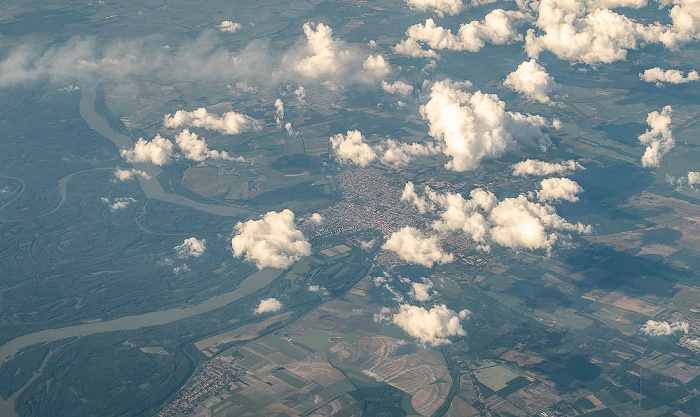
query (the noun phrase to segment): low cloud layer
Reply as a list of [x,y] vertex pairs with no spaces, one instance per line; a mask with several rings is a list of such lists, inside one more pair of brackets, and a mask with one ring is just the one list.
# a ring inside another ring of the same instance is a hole
[[549,136],[542,132],[542,128],[554,125],[541,116],[529,115],[504,110],[506,104],[493,94],[485,94],[480,91],[473,93],[465,92],[459,89],[449,80],[434,83],[430,95],[430,99],[421,109],[422,117],[429,122],[430,127],[429,134],[436,139],[446,155],[452,159],[445,167],[457,171],[472,170],[479,166],[482,160],[496,158],[511,150],[524,146],[545,148],[552,144]]
[[78,79],[88,79],[93,76],[116,79],[134,76],[141,78],[153,77],[166,83],[185,81],[227,82],[243,81],[270,85],[282,82],[325,83],[329,82],[328,86],[344,85],[349,82],[373,82],[388,74],[392,70],[384,57],[377,55],[369,57],[361,47],[332,38],[332,28],[321,23],[306,22],[303,27],[304,36],[286,51],[270,51],[265,41],[255,40],[239,51],[232,51],[221,37],[240,30],[241,24],[231,21],[222,21],[215,30],[204,30],[195,38],[178,42],[178,47],[171,47],[165,38],[153,36],[106,42],[96,37],[75,37],[65,42],[48,46],[31,43],[22,44],[9,51],[0,62],[0,86],[47,80],[57,82]]
[[281,212],[270,211],[258,220],[249,220],[245,222],[239,222],[235,227],[235,235],[231,241],[234,257],[243,257],[248,261],[254,262],[259,269],[267,267],[278,268],[287,268],[303,257],[311,254],[311,247],[301,231],[297,229],[294,213],[290,209],[286,209]]
[[641,144],[647,146],[641,160],[643,167],[658,167],[663,156],[671,150],[675,145],[675,141],[670,127],[672,110],[671,106],[665,106],[661,112],[655,111],[648,114],[647,123],[650,128],[638,137]]
[[418,229],[407,226],[391,235],[382,247],[382,249],[393,251],[403,260],[412,264],[418,264],[430,268],[436,263],[441,264],[453,262],[455,257],[443,251],[438,242],[438,238],[434,236],[425,237]]
[[399,312],[392,317],[392,321],[410,336],[425,344],[436,346],[450,343],[449,338],[467,335],[461,323],[469,314],[468,310],[463,310],[458,313],[448,308],[444,304],[436,305],[429,309],[417,306],[404,304],[399,307]]

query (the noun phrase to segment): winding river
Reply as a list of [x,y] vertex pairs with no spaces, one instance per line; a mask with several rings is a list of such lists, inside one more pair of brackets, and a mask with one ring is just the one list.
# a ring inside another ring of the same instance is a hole
[[0,365],[13,357],[16,353],[25,348],[36,344],[56,341],[72,337],[127,330],[134,330],[147,327],[163,325],[218,309],[267,286],[284,271],[282,270],[263,269],[245,278],[234,291],[212,297],[201,303],[189,306],[180,307],[146,313],[138,315],[126,316],[111,320],[93,322],[77,325],[45,330],[20,336],[0,346]]
[[[109,320],[93,322],[59,328],[48,329],[20,336],[0,346],[0,366],[24,348],[37,344],[55,341],[73,337],[125,330],[133,330],[153,326],[163,325],[218,309],[265,287],[281,274],[282,270],[265,269],[257,272],[244,279],[235,290],[210,298],[199,304],[179,307]],[[151,179],[139,177],[140,185],[148,198],[169,202],[220,216],[232,216],[251,215],[252,211],[230,206],[209,204],[198,202],[183,196],[165,192],[156,178],[163,171],[153,164],[135,163],[134,168],[147,172]],[[119,148],[131,148],[135,141],[130,137],[115,131],[109,125],[108,121],[97,112],[95,104],[97,96],[95,83],[81,83],[80,113],[90,127],[110,140]],[[56,210],[66,201],[66,184],[77,172],[61,179],[58,184],[61,195],[61,200]]]
[[[158,166],[146,163],[133,163],[132,166],[137,169],[146,172],[150,178],[137,177],[147,198],[159,200],[191,208],[220,216],[244,216],[253,214],[252,211],[237,207],[204,203],[193,200],[184,196],[164,191],[157,178],[162,171]],[[114,143],[120,149],[133,147],[135,142],[133,138],[113,130],[106,119],[97,112],[95,104],[97,99],[96,83],[80,82],[81,96],[79,110],[82,118],[87,122],[88,126]]]

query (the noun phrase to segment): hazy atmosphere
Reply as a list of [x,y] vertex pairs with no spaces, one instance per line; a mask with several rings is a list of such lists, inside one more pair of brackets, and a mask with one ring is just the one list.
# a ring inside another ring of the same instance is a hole
[[481,416],[700,417],[700,0],[153,0],[138,2],[108,0],[8,1],[0,4],[0,417],[60,416],[335,417],[460,417]]

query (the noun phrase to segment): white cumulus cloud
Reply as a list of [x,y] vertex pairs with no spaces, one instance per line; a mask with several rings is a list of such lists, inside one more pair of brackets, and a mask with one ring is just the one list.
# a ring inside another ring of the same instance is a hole
[[331,145],[336,156],[341,162],[352,163],[364,167],[368,165],[377,158],[375,151],[370,145],[364,143],[362,133],[356,130],[346,132],[348,135],[338,134],[330,138]]
[[195,161],[203,161],[206,159],[219,159],[234,160],[226,151],[209,150],[205,140],[201,138],[195,133],[186,129],[176,136],[176,142],[177,144],[183,152],[186,158]]
[[383,77],[387,75],[391,72],[391,68],[389,64],[382,55],[370,55],[362,64],[363,69],[368,72],[371,78],[379,78]]
[[349,50],[344,48],[341,43],[333,39],[333,32],[331,28],[323,23],[315,24],[308,22],[303,25],[303,30],[306,37],[306,43],[304,55],[294,66],[294,70],[305,77],[315,79],[332,77],[346,70],[346,65],[353,60],[353,53]]
[[577,162],[573,160],[569,160],[558,163],[552,163],[536,160],[528,159],[512,166],[514,176],[543,176],[568,174],[577,170],[584,170],[585,168]]
[[645,133],[641,134],[638,138],[641,144],[647,147],[641,159],[643,167],[659,167],[662,157],[674,147],[675,143],[670,126],[672,109],[671,106],[665,106],[661,112],[655,111],[649,113],[647,119],[647,123],[651,129],[647,129]]
[[450,343],[449,338],[460,336],[465,336],[466,332],[462,326],[461,322],[468,316],[469,312],[465,309],[458,313],[448,308],[443,304],[433,306],[430,310],[422,307],[404,304],[399,307],[399,312],[392,316],[392,321],[410,336],[417,339],[422,343],[436,346]]
[[420,109],[423,118],[429,122],[430,127],[429,134],[440,142],[444,153],[453,159],[447,163],[446,168],[458,171],[472,170],[479,166],[482,159],[499,157],[507,151],[515,149],[522,145],[545,148],[551,144],[551,139],[540,129],[553,125],[541,116],[505,111],[505,103],[493,94],[486,94],[479,91],[471,93],[458,90],[450,80],[435,82],[432,88],[429,101]]
[[171,161],[173,153],[173,145],[171,141],[160,136],[161,135],[156,135],[151,142],[147,141],[140,137],[132,149],[122,149],[120,153],[128,162],[149,162],[153,164],[161,166]]
[[644,73],[639,74],[641,80],[651,83],[656,83],[657,87],[664,83],[677,84],[682,84],[700,80],[700,76],[697,71],[689,71],[686,76],[682,71],[674,69],[665,70],[665,71],[658,67],[655,67],[650,69],[645,70]]
[[287,268],[303,257],[311,254],[311,247],[301,231],[297,229],[294,213],[290,209],[286,209],[281,212],[267,212],[261,219],[237,223],[235,227],[236,234],[231,241],[234,257],[243,257],[248,261],[254,262],[259,269],[267,267],[280,268]]
[[[507,11],[500,9],[495,9],[486,15],[482,21],[473,21],[461,25],[456,35],[451,30],[437,25],[433,19],[427,19],[424,24],[417,24],[409,27],[406,31],[407,38],[395,46],[394,51],[398,54],[416,57],[437,57],[435,50],[445,50],[478,52],[488,43],[500,45],[513,43],[524,38],[517,30],[517,26],[526,19],[526,15],[519,11]],[[420,44],[426,45],[430,49],[426,50]]]
[[131,203],[135,202],[136,200],[130,197],[122,197],[116,198],[113,200],[108,199],[110,198],[102,197],[101,202],[109,206],[112,211],[120,210],[125,208]]
[[525,196],[521,195],[516,198],[507,198],[498,203],[490,213],[489,220],[493,226],[490,233],[493,241],[503,246],[518,249],[545,249],[550,250],[558,238],[556,231],[574,231],[580,233],[590,233],[591,227],[580,223],[572,224],[560,217],[552,206],[545,204],[540,204],[529,201]]
[[426,267],[430,268],[436,263],[442,264],[454,261],[453,255],[444,252],[440,246],[436,236],[425,237],[419,230],[412,227],[407,226],[393,233],[383,245],[382,249],[393,251],[403,260],[409,263],[422,265]]
[[232,111],[225,113],[221,116],[209,113],[205,108],[199,108],[193,111],[178,110],[174,115],[168,114],[164,116],[164,126],[169,128],[190,127],[194,127],[217,131],[228,135],[238,134],[247,131],[260,129],[259,123],[254,119],[246,115],[237,113]]
[[666,47],[674,49],[685,43],[697,38],[700,27],[700,7],[697,0],[662,0],[658,2],[665,6],[674,5],[669,12],[672,25],[662,25],[658,23],[643,24],[625,15],[614,12],[611,8],[624,7],[640,8],[647,5],[647,0],[598,0],[580,1],[558,0],[542,0],[538,2],[529,2],[536,14],[535,28],[527,31],[525,50],[531,58],[536,58],[542,51],[549,50],[562,59],[594,65],[626,59],[627,52],[652,43],[661,43]]
[[431,143],[426,144],[414,143],[409,144],[396,141],[392,139],[388,139],[384,142],[374,148],[381,154],[380,161],[384,164],[395,168],[399,168],[406,165],[417,156],[424,155],[433,155],[439,153],[439,148]]
[[239,23],[234,22],[229,20],[225,20],[220,23],[217,27],[221,32],[233,33],[241,29],[243,26]]
[[259,305],[254,309],[254,313],[256,314],[273,313],[281,310],[283,306],[282,307],[282,303],[275,298],[268,298],[260,301]]
[[318,226],[322,225],[324,221],[324,217],[320,214],[318,213],[314,213],[310,216],[309,220],[312,224]]
[[150,175],[145,172],[141,170],[138,170],[134,168],[130,169],[126,169],[117,168],[114,173],[115,181],[121,182],[131,180],[137,176],[141,177],[145,179],[151,179]]
[[413,282],[411,285],[411,290],[409,294],[413,299],[420,302],[424,302],[428,301],[433,297],[435,293],[432,282],[424,278],[422,282]]
[[387,83],[386,81],[382,81],[381,88],[386,92],[392,94],[396,94],[404,96],[410,95],[413,91],[413,86],[410,85],[401,81],[396,81],[393,83]]
[[190,257],[198,257],[202,255],[206,249],[206,240],[204,239],[200,240],[194,237],[190,237],[185,239],[182,244],[175,246],[174,249],[179,257],[183,258]]
[[441,16],[445,14],[454,15],[460,13],[464,8],[463,0],[406,0],[407,4],[412,8],[423,12],[428,11],[433,12]]
[[548,178],[541,181],[541,189],[537,191],[537,196],[540,202],[548,202],[567,201],[574,202],[579,200],[578,194],[582,192],[583,188],[576,182],[567,178]]
[[529,99],[543,103],[548,103],[552,101],[549,96],[558,87],[553,78],[549,75],[544,67],[537,63],[535,59],[522,62],[515,71],[509,74],[504,81],[504,85],[524,95]]
[[[284,119],[285,113],[284,109],[284,105],[281,99],[277,98],[275,102],[275,107],[276,111],[275,114],[275,120],[278,128],[282,128],[282,123]],[[291,126],[290,124],[290,128],[291,130]]]
[[403,191],[402,200],[412,202],[422,212],[435,212],[439,217],[431,226],[437,231],[443,233],[461,231],[478,244],[477,249],[490,250],[491,243],[515,249],[542,249],[551,250],[561,232],[591,233],[591,227],[580,223],[573,224],[566,221],[557,214],[555,208],[547,204],[532,202],[524,195],[499,201],[493,193],[477,188],[470,191],[470,199],[465,199],[462,195],[455,193],[440,194],[426,187],[424,197],[420,197],[416,194],[414,185],[410,182]]
[[642,332],[649,336],[667,336],[679,333],[687,334],[689,330],[689,326],[687,322],[683,322],[679,321],[671,322],[648,320],[640,330]]

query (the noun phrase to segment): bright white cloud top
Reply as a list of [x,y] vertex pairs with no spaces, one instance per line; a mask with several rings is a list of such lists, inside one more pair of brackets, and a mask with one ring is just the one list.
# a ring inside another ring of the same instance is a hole
[[407,165],[417,156],[433,155],[440,152],[438,147],[431,143],[426,144],[412,143],[411,144],[398,142],[392,139],[387,139],[386,141],[375,148],[381,154],[380,161],[384,164],[394,168],[399,168]]
[[535,59],[522,62],[515,71],[509,74],[504,81],[504,85],[522,94],[529,99],[543,103],[551,103],[550,95],[557,87],[554,78],[549,75],[544,67],[537,63]]
[[493,94],[485,94],[480,91],[473,93],[465,92],[456,88],[450,80],[435,82],[432,88],[429,101],[420,109],[423,118],[429,122],[430,127],[429,134],[438,141],[445,154],[453,159],[447,163],[446,168],[458,171],[466,171],[476,169],[483,159],[491,159],[499,157],[508,151],[524,146],[545,148],[551,144],[550,137],[541,131],[543,127],[554,126],[544,118],[539,116],[506,111],[504,102]]
[[174,115],[168,114],[164,116],[164,126],[169,128],[190,127],[194,127],[217,131],[223,134],[233,135],[252,130],[256,130],[260,128],[259,123],[254,119],[246,115],[237,113],[232,111],[225,113],[221,116],[209,113],[206,108],[199,108],[193,111],[178,110]]
[[382,90],[390,94],[395,94],[403,96],[409,96],[413,91],[413,86],[412,86],[401,81],[396,81],[393,83],[388,83],[383,80],[381,86]]
[[440,217],[432,225],[433,229],[441,233],[460,231],[477,243],[477,249],[490,250],[491,243],[515,249],[542,249],[551,250],[561,232],[591,233],[591,227],[580,223],[572,224],[560,217],[552,205],[532,202],[524,195],[499,201],[493,193],[477,188],[470,192],[470,199],[465,199],[462,195],[454,193],[439,194],[426,186],[425,197],[417,196],[413,183],[408,183],[402,195],[402,200],[416,205],[420,212],[432,212]]
[[352,59],[352,52],[342,47],[341,43],[334,40],[332,36],[333,32],[330,27],[322,23],[315,24],[308,22],[303,25],[303,30],[306,37],[306,44],[304,56],[294,65],[294,70],[303,76],[314,79],[322,78],[335,75],[344,70],[344,66]]
[[281,212],[267,212],[261,219],[237,223],[235,227],[236,233],[231,242],[234,257],[243,257],[248,261],[254,262],[259,269],[267,267],[278,268],[287,268],[300,259],[311,254],[311,246],[301,231],[297,229],[294,213],[290,209],[286,209]]
[[259,314],[272,313],[280,311],[283,307],[282,303],[275,298],[268,298],[260,301],[258,305],[254,310],[254,314]]
[[700,80],[700,74],[696,71],[689,71],[686,76],[682,71],[674,69],[664,70],[658,67],[656,67],[645,70],[644,73],[639,74],[641,80],[650,83],[655,83],[659,86],[665,83],[672,84],[683,84]]
[[362,133],[356,130],[352,131],[348,131],[346,135],[338,134],[330,138],[331,145],[337,159],[342,162],[355,164],[364,168],[377,158],[375,151],[370,145],[364,143]]
[[130,204],[136,201],[136,200],[130,197],[119,197],[112,200],[106,197],[102,197],[101,202],[109,206],[111,211],[116,211],[124,209]]
[[433,12],[441,16],[445,14],[454,15],[460,13],[464,8],[463,0],[406,0],[406,2],[411,8],[426,12],[426,11]]
[[138,176],[146,179],[151,179],[150,175],[144,171],[133,168],[129,170],[122,169],[117,167],[114,174],[115,180],[120,182],[127,181],[133,179]]
[[410,336],[425,344],[436,346],[450,343],[449,338],[461,336],[466,336],[466,332],[462,326],[462,322],[469,314],[468,310],[463,310],[458,313],[448,308],[443,304],[437,305],[428,310],[422,307],[404,304],[399,307],[399,312],[392,317],[392,321]]
[[678,333],[687,334],[689,331],[689,323],[680,321],[670,322],[648,320],[640,330],[643,333],[649,336],[669,336]]
[[317,213],[313,213],[309,218],[309,222],[317,226],[318,226],[322,225],[324,221],[324,217],[321,214]]
[[407,226],[393,233],[383,245],[382,249],[393,251],[403,260],[409,263],[421,265],[430,268],[436,263],[440,264],[449,263],[454,261],[454,256],[443,251],[438,242],[438,238],[434,236],[425,237],[419,230],[412,227]]
[[672,110],[671,106],[665,106],[661,112],[655,111],[649,113],[647,119],[647,124],[651,127],[638,137],[641,144],[647,146],[641,160],[643,167],[658,167],[663,156],[671,150],[675,145],[675,141],[670,127]]
[[230,157],[228,153],[224,151],[210,150],[207,145],[205,140],[201,138],[195,133],[186,129],[176,136],[176,142],[184,154],[185,158],[195,161],[200,162],[206,159],[218,159],[233,160],[234,158]]
[[549,178],[541,181],[541,189],[537,193],[538,200],[542,202],[553,202],[564,201],[575,202],[579,200],[578,194],[584,191],[583,189],[579,184],[572,180],[567,178]]
[[379,78],[383,77],[387,75],[391,72],[391,68],[388,62],[380,55],[370,55],[362,64],[363,69],[369,73],[373,78]]
[[[451,30],[437,25],[433,19],[427,19],[424,24],[417,24],[409,27],[406,31],[407,38],[395,46],[394,51],[399,54],[415,57],[437,57],[436,50],[445,50],[478,52],[488,43],[500,45],[509,44],[523,39],[522,35],[517,30],[517,26],[526,19],[526,15],[519,11],[507,11],[500,9],[495,9],[486,15],[482,21],[473,21],[461,25],[456,35]],[[428,50],[423,49],[422,45],[428,46]]]
[[206,240],[204,239],[200,240],[194,237],[190,237],[185,239],[182,244],[175,246],[174,249],[179,257],[183,258],[190,257],[199,257],[203,254],[206,249]]
[[430,300],[433,296],[435,292],[433,289],[433,285],[432,282],[426,279],[423,279],[423,282],[413,282],[411,285],[411,290],[409,294],[414,300],[421,302],[426,302]]
[[144,138],[139,138],[133,149],[121,149],[120,154],[129,162],[145,162],[160,166],[167,164],[171,160],[173,153],[173,145],[171,141],[160,136],[161,135],[156,135],[150,142],[143,139]]
[[242,28],[242,24],[234,22],[229,20],[225,20],[220,23],[217,27],[221,32],[231,33],[235,33],[236,32]]
[[274,104],[275,104],[275,120],[278,128],[282,128],[282,123],[284,119],[285,115],[284,105],[281,99],[277,98]]
[[558,163],[552,163],[536,160],[528,159],[512,166],[514,176],[544,176],[569,174],[577,170],[584,170],[585,168],[577,162],[573,160],[569,160]]
[[609,9],[620,7],[640,8],[647,5],[647,0],[598,0],[578,1],[556,0],[540,0],[533,8],[536,14],[535,25],[538,30],[529,29],[526,38],[525,50],[531,58],[537,58],[540,53],[546,50],[551,52],[561,59],[593,65],[627,59],[627,50],[634,50],[648,44],[660,43],[669,48],[676,48],[685,43],[698,38],[698,31],[700,27],[700,9],[696,0],[660,0],[663,6],[673,5],[668,14],[673,24],[663,25],[658,23],[644,24]]

